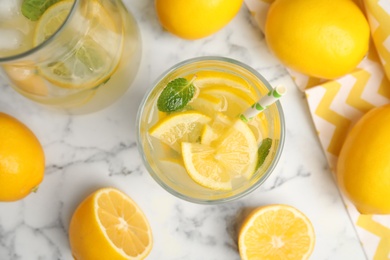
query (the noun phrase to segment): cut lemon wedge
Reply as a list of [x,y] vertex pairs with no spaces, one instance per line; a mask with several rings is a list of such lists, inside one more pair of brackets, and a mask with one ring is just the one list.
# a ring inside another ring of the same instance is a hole
[[165,117],[156,123],[154,126],[150,128],[149,133],[152,136],[158,139],[172,148],[180,153],[180,146],[181,142],[196,142],[200,137],[202,129],[204,124],[208,123],[211,119],[207,116],[199,112],[191,111],[187,111],[170,115]]
[[245,220],[240,230],[238,242],[240,255],[242,260],[266,259],[271,260],[287,259],[296,260],[308,259],[314,249],[315,239],[314,229],[309,219],[301,212],[295,208],[287,205],[269,205],[254,210]]
[[249,127],[240,120],[237,120],[230,128],[213,143],[213,146],[195,143],[182,142],[182,154],[185,167],[188,173],[193,180],[203,186],[215,190],[232,190],[232,179],[236,177],[244,177],[249,179],[254,172],[257,162],[257,147],[255,138]]
[[[122,48],[122,40],[121,35],[115,32],[115,25],[111,18],[102,6],[96,1],[89,1],[85,8],[88,8],[88,18],[77,12],[70,18],[74,20],[63,28],[61,34],[58,35],[56,41],[59,43],[63,41],[62,45],[57,47],[57,52],[50,58],[50,62],[41,65],[39,68],[40,73],[50,82],[60,87],[73,89],[78,88],[91,88],[96,87],[107,81],[114,72],[118,65]],[[38,21],[34,34],[34,47],[43,42],[57,32],[68,16],[74,1],[61,1],[48,8]]]
[[69,229],[69,237],[72,253],[75,259],[144,259],[150,252],[153,244],[151,228],[144,214],[135,202],[122,192],[114,188],[104,188],[93,193],[82,202],[73,214]]

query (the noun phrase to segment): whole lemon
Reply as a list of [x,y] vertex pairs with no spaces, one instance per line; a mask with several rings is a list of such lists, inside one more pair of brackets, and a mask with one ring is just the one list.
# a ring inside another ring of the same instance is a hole
[[221,29],[231,21],[235,17],[243,3],[243,0],[190,0],[186,1],[180,0],[155,0],[155,6],[159,21],[164,28],[171,33],[179,37],[190,40],[200,39],[215,33]]
[[0,113],[0,201],[15,201],[24,198],[32,191],[37,188],[43,179],[45,166],[44,151],[39,141],[31,130],[18,120],[4,113]]
[[361,214],[390,214],[390,104],[384,106],[372,109],[363,116],[349,132],[343,145],[338,159],[337,168],[337,177],[340,188],[353,203]]
[[368,51],[370,31],[368,23],[364,15],[356,4],[351,0],[277,0],[271,4],[266,18],[265,31],[265,35],[267,43],[270,49],[284,65],[297,71],[310,76],[329,79],[340,77],[352,71],[359,63]]

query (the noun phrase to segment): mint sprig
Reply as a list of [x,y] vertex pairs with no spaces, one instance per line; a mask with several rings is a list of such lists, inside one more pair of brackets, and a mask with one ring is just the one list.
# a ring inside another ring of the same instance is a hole
[[160,95],[157,101],[157,106],[160,111],[165,112],[172,112],[180,110],[184,108],[191,100],[193,98],[196,91],[196,87],[193,84],[195,77],[190,81],[184,78],[177,78],[169,82],[163,90]]
[[258,169],[264,162],[269,153],[270,149],[272,145],[272,139],[268,138],[264,138],[259,148],[258,149],[258,161],[256,169]]
[[37,21],[46,10],[52,5],[60,1],[61,0],[23,0],[22,6],[21,7],[21,11],[23,15],[27,18],[32,21]]

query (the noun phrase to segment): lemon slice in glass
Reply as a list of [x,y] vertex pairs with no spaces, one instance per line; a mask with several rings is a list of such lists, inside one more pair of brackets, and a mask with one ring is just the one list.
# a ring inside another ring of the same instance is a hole
[[[47,62],[42,64],[39,68],[40,73],[50,82],[60,87],[71,89],[83,88],[84,89],[96,87],[108,80],[114,72],[119,62],[122,40],[120,35],[115,32],[115,25],[111,18],[102,6],[97,1],[90,1],[87,5],[82,7],[80,12],[75,12],[71,18],[75,20],[74,23],[69,23],[66,27],[62,29],[64,35],[58,36],[56,40],[56,46],[57,50],[53,57],[49,58]],[[67,17],[73,5],[73,1],[61,1],[48,8],[38,21],[34,35],[34,46],[38,45],[54,34],[61,26]],[[78,24],[78,29],[73,24]]]
[[225,133],[221,135],[214,145],[205,145],[197,143],[181,142],[182,154],[185,167],[189,175],[194,181],[203,186],[215,190],[232,190],[232,179],[236,177],[244,177],[248,179],[252,176],[255,170],[257,162],[257,146],[255,138],[249,127],[241,120],[237,120]]
[[[237,74],[231,73],[227,73],[223,71],[209,71],[197,71],[195,75],[196,75],[196,81],[195,85],[199,88],[203,88],[219,86],[225,86],[237,89],[251,96],[256,96],[256,92],[252,86],[250,86],[249,82],[242,77]],[[185,77],[189,79],[189,76]]]
[[168,145],[175,150],[179,152],[181,142],[196,142],[200,137],[202,128],[204,124],[208,123],[211,119],[207,116],[201,113],[194,111],[187,111],[167,116],[159,121],[154,126],[150,128],[149,133],[152,136],[158,139],[164,143]]
[[205,114],[209,116],[213,116],[216,112],[225,110],[224,109],[222,99],[219,99],[221,98],[206,94],[204,94],[201,90],[197,97],[192,100],[189,104],[192,108]]
[[201,136],[201,144],[211,145],[211,143],[219,138],[227,128],[233,124],[233,121],[228,118],[228,117],[221,113],[217,113],[214,118],[214,119],[211,123],[204,125]]
[[220,111],[225,113],[228,116],[233,118],[237,116],[248,108],[254,103],[254,99],[250,95],[243,92],[238,89],[226,86],[214,86],[201,89],[201,94],[206,95],[222,100],[222,106],[221,104],[222,109]]

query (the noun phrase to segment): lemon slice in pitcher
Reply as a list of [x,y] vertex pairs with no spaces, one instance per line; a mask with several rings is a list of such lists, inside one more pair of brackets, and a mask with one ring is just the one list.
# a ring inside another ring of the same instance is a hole
[[[73,89],[82,88],[90,88],[98,86],[108,80],[114,72],[119,62],[122,41],[121,36],[115,30],[115,25],[103,6],[95,1],[91,1],[79,12],[75,12],[71,18],[75,20],[78,28],[72,28],[73,25],[67,25],[68,27],[63,29],[63,35],[57,38],[57,49],[53,57],[49,58],[50,62],[42,64],[39,68],[40,73],[50,82],[60,87]],[[73,1],[60,1],[46,10],[39,20],[34,35],[34,45],[36,46],[51,37],[61,26],[66,19],[73,5]],[[58,44],[63,40],[63,44]]]

